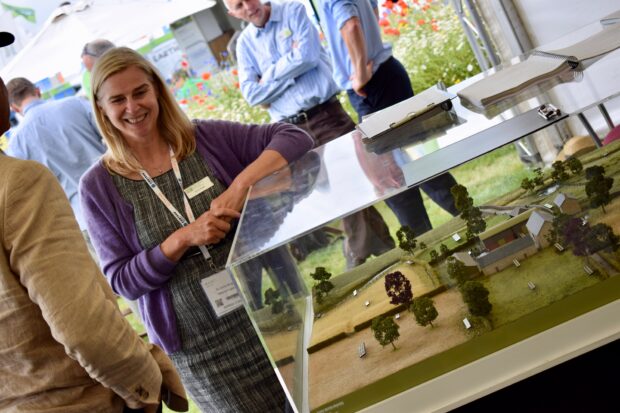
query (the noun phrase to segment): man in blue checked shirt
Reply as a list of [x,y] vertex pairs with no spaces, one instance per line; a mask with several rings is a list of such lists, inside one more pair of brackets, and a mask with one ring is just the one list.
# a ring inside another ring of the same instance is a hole
[[[346,90],[350,101],[360,119],[364,116],[396,104],[414,95],[408,75],[402,64],[392,56],[391,46],[382,42],[380,28],[378,24],[378,9],[377,0],[319,0],[319,13],[322,26],[326,34],[334,67],[334,79],[340,88]],[[409,225],[417,236],[429,230],[432,226],[425,209],[419,189],[421,187],[433,201],[455,217],[458,213],[449,189],[457,183],[449,173],[445,173],[422,184],[418,187],[413,187],[386,200],[389,207],[394,211],[401,225]]]
[[[329,56],[321,45],[318,32],[308,17],[304,5],[293,0],[282,3],[263,3],[259,0],[224,0],[229,15],[250,23],[244,30],[237,41],[237,57],[241,93],[251,105],[260,105],[268,109],[273,121],[281,121],[291,123],[303,129],[316,139],[317,147],[350,132],[355,128],[355,124],[342,107],[336,96],[340,89],[333,80]],[[373,206],[343,219],[347,239],[344,246],[348,268],[361,264],[372,254],[378,255],[394,247],[394,242],[382,217]]]
[[[243,96],[251,106],[261,105],[267,108],[273,121],[282,121],[294,124],[306,130],[315,137],[319,145],[353,130],[355,125],[342,107],[335,95],[340,91],[332,78],[332,71],[328,55],[321,45],[318,32],[308,17],[304,6],[299,2],[273,3],[262,3],[258,0],[225,0],[231,16],[244,20],[251,24],[242,32],[237,43],[237,53],[240,87]],[[337,129],[337,134],[325,132]]]

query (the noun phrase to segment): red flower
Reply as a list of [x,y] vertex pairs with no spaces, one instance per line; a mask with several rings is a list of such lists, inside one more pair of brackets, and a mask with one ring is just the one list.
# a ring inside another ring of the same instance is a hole
[[196,101],[200,99],[200,96],[196,95],[195,95],[191,98]]
[[425,24],[425,20],[423,19],[419,19],[417,23],[417,24],[421,26]]
[[201,74],[203,75],[201,76],[204,81],[205,79],[205,81],[210,79],[211,75],[209,72],[205,72]]
[[402,9],[407,9],[408,7],[407,3],[403,0],[400,0],[398,3],[398,4],[401,8]]
[[238,76],[238,70],[236,69],[232,69],[232,71],[231,71],[233,75]]
[[435,31],[439,31],[439,28],[437,24],[432,24],[431,27],[432,30]]
[[187,61],[183,60],[181,61],[181,65],[183,68],[187,68],[189,65]]
[[389,27],[390,25],[390,24],[389,20],[385,19],[380,19],[378,23],[379,23],[380,26],[385,27]]
[[179,101],[179,104],[186,105],[188,103],[187,99],[183,99]]
[[239,89],[240,85],[239,82],[235,82],[234,84],[235,88]]
[[228,91],[228,87],[227,86],[223,86],[222,89],[225,93],[226,92]]
[[407,16],[407,12],[404,10],[400,12],[400,16],[403,17]]
[[214,110],[216,107],[213,105],[208,105],[207,108],[209,110]]
[[404,26],[408,25],[408,21],[405,19],[401,19],[398,21],[398,25],[400,26]]
[[203,99],[199,99],[198,101],[198,105],[199,104],[201,105],[205,103],[205,100]]
[[383,7],[391,10],[394,6],[394,3],[390,0],[386,1],[383,5]]
[[427,4],[423,6],[422,9],[423,11],[427,11],[430,7],[430,6],[431,5]]

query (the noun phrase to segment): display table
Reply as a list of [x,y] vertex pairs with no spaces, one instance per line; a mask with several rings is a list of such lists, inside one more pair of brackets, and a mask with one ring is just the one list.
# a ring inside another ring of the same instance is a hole
[[[250,191],[227,264],[246,302],[246,307],[278,375],[298,411],[335,412],[369,411],[375,412],[443,411],[459,406],[620,337],[620,277],[614,268],[596,278],[583,273],[582,264],[571,265],[551,284],[545,275],[563,262],[582,262],[568,250],[554,257],[553,247],[541,249],[518,266],[476,278],[491,289],[492,314],[488,317],[499,325],[474,325],[473,330],[463,325],[464,318],[471,318],[454,283],[444,276],[447,257],[429,261],[428,253],[419,249],[410,256],[397,248],[353,270],[331,275],[336,288],[328,294],[329,305],[317,303],[308,271],[290,256],[287,245],[303,236],[327,227],[337,227],[339,220],[464,163],[598,105],[620,94],[620,71],[620,51],[615,51],[584,70],[581,81],[549,83],[529,92],[529,99],[503,103],[481,114],[463,106],[458,98],[453,99],[454,124],[414,142],[385,142],[373,148],[364,145],[358,132],[353,132],[316,149],[283,170],[258,182]],[[412,273],[415,297],[422,290],[435,301],[440,317],[436,327],[418,327],[411,313],[400,313],[401,340],[396,342],[400,349],[381,348],[371,335],[370,322],[379,315],[394,315],[389,303],[367,298],[381,289],[386,272],[403,268]],[[531,209],[551,202],[562,191],[574,194],[587,209],[583,188],[584,176],[575,176],[570,183],[533,194],[512,190],[502,206],[517,205]],[[620,149],[612,145],[589,154],[583,161],[585,167],[605,163],[609,174],[620,181],[620,171],[612,167]],[[439,227],[421,237],[432,248],[448,242],[454,232],[464,237],[464,223],[456,217],[448,227]],[[592,221],[616,225],[617,199],[604,215],[596,210],[583,210],[579,216],[588,215]],[[537,113],[540,105],[550,103],[560,109],[562,114],[547,120]],[[450,253],[466,252],[472,246],[464,240],[451,244]],[[547,93],[552,90],[563,96],[576,95],[575,101],[553,102]],[[488,74],[481,74],[447,90],[452,93]],[[516,271],[513,280],[524,276],[522,285],[511,286],[506,271]],[[524,313],[514,319],[497,315],[518,310]],[[276,298],[266,296],[267,290],[278,291]],[[424,281],[423,267],[431,281]],[[502,285],[509,285],[506,291],[499,293]]]

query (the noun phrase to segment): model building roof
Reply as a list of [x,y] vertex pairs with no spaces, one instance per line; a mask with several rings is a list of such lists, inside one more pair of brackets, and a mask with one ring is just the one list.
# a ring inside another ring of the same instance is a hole
[[578,201],[578,199],[572,195],[563,193],[559,193],[555,198],[553,202],[554,202],[554,204],[560,207],[565,201],[570,200]]
[[479,237],[482,241],[502,232],[503,231],[512,227],[527,220],[530,216],[534,210],[531,209],[527,211],[509,219],[499,224],[494,226],[486,231],[480,234]]
[[474,267],[478,265],[478,264],[474,258],[469,254],[465,252],[457,252],[453,254],[453,256],[467,266],[472,266]]
[[478,256],[476,259],[481,269],[491,265],[496,262],[519,252],[524,249],[534,245],[534,242],[531,236],[527,235],[526,236],[517,238],[517,239],[494,250],[486,254]]
[[541,211],[534,211],[531,215],[526,225],[529,232],[535,236],[538,236],[545,222],[553,223],[553,217],[551,214]]

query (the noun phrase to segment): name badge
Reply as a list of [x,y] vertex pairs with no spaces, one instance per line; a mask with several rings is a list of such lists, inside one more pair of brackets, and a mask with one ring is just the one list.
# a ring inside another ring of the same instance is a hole
[[292,31],[290,29],[286,28],[282,30],[280,34],[283,39],[285,39],[291,36],[292,35]]
[[210,304],[216,315],[219,318],[237,309],[242,306],[243,302],[235,283],[228,271],[223,270],[201,280],[201,285],[208,299]]
[[198,181],[186,188],[184,190],[186,194],[190,199],[210,188],[214,185],[210,178],[208,176]]

